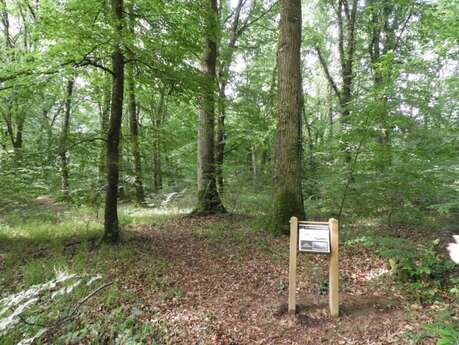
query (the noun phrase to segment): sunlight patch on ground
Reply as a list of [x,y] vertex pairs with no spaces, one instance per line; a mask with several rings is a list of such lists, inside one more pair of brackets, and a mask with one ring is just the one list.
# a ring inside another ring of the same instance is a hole
[[367,281],[372,280],[380,277],[390,272],[389,271],[387,268],[383,267],[381,268],[377,268],[370,271],[366,274],[364,278],[366,282]]
[[125,210],[126,215],[133,217],[144,217],[158,215],[174,215],[187,214],[191,212],[193,210],[190,208],[183,208],[170,207],[166,208],[143,208],[129,209]]
[[[34,285],[17,293],[6,296],[0,300],[0,336],[6,335],[11,329],[22,324],[21,322],[26,323],[25,319],[22,314],[36,304],[49,304],[43,309],[49,309],[50,304],[59,297],[73,293],[75,289],[83,282],[83,279],[87,280],[86,286],[92,285],[96,281],[102,278],[100,275],[92,276],[82,276],[64,271],[55,270],[55,278],[42,284]],[[23,345],[30,344],[47,332],[49,328],[42,328],[30,337],[24,338],[19,344]]]

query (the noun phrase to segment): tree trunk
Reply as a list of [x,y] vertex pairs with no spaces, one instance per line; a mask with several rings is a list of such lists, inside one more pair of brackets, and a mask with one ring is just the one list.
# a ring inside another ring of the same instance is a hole
[[224,190],[223,165],[224,163],[225,137],[225,128],[226,106],[226,97],[225,93],[226,85],[226,81],[222,81],[221,85],[219,89],[218,112],[217,128],[216,143],[216,178],[218,190],[219,193],[222,194]]
[[255,182],[257,178],[257,161],[256,152],[256,148],[253,144],[251,147],[251,158],[252,172],[252,176],[254,180]]
[[165,107],[165,98],[166,88],[167,87],[163,86],[160,92],[160,97],[158,105],[156,111],[152,120],[154,127],[154,141],[153,160],[154,166],[153,170],[154,176],[154,190],[157,194],[162,188],[162,169],[161,152],[162,148],[161,141],[161,130],[164,117]]
[[196,215],[204,215],[225,212],[220,196],[217,189],[216,178],[216,163],[214,154],[215,112],[215,105],[216,69],[217,45],[215,35],[215,30],[217,26],[217,0],[207,0],[209,5],[208,11],[206,17],[206,32],[207,36],[202,61],[202,70],[206,80],[201,90],[198,136],[198,199],[197,206],[193,212]]
[[119,239],[119,227],[117,209],[118,186],[119,178],[119,145],[123,106],[124,80],[124,59],[119,41],[122,35],[123,27],[123,0],[112,0],[112,13],[117,40],[114,45],[114,49],[112,55],[112,69],[113,73],[112,86],[111,113],[108,133],[107,136],[107,183],[105,203],[104,226],[104,240],[111,243],[116,243]]
[[68,80],[66,91],[64,107],[64,116],[61,133],[59,149],[59,155],[61,163],[61,191],[63,196],[65,200],[70,200],[69,187],[69,180],[68,155],[67,146],[69,131],[73,89],[74,89],[74,77]]
[[[227,87],[230,74],[230,67],[236,46],[236,42],[246,27],[251,16],[252,11],[248,14],[246,19],[241,24],[240,19],[242,9],[246,1],[242,0],[239,0],[234,11],[233,18],[230,29],[228,41],[226,45],[220,44],[221,57],[218,71],[220,84],[219,83],[218,104],[218,109],[217,128],[215,148],[216,172],[216,178],[218,191],[221,196],[224,189],[223,167],[224,161],[224,155],[226,135],[225,130],[226,104],[226,87]],[[220,23],[220,27],[224,27],[225,23]]]
[[[135,85],[134,66],[132,62],[127,65],[127,80],[128,102],[129,123],[131,147],[132,151],[134,167],[134,182],[136,193],[136,199],[137,203],[142,204],[145,200],[142,175],[142,168],[139,138],[139,129],[137,108],[135,90]],[[134,21],[132,5],[129,11],[129,29],[134,36]]]
[[396,47],[395,33],[398,28],[403,12],[401,10],[397,13],[393,3],[387,0],[378,2],[368,1],[368,5],[371,11],[371,18],[369,31],[371,40],[369,46],[369,52],[372,71],[373,69],[373,82],[374,88],[378,96],[376,100],[379,103],[375,106],[378,111],[378,122],[379,131],[376,140],[379,145],[381,159],[378,163],[378,170],[383,174],[392,164],[392,158],[391,135],[392,129],[390,123],[390,114],[389,109],[388,94],[392,80],[392,65],[383,63],[382,58],[389,52],[395,53]]
[[[352,125],[350,117],[351,113],[351,105],[353,97],[353,81],[354,79],[353,70],[355,46],[355,29],[358,0],[352,0],[352,9],[349,9],[348,1],[343,0],[339,0],[338,10],[339,46],[341,65],[341,70],[342,88],[340,101],[341,113],[341,125],[342,123],[344,137],[342,141],[343,152],[344,152],[347,169],[351,170],[352,158],[351,146],[347,137]],[[344,24],[342,15],[345,12],[346,21]]]
[[[106,139],[109,125],[110,117],[111,93],[109,78],[104,79],[103,94],[103,102],[100,113],[100,127],[101,137]],[[106,142],[105,140],[100,150],[99,159],[99,164],[98,171],[99,169],[98,177],[100,186],[104,186],[106,179],[106,153],[107,149]]]
[[301,112],[302,96],[301,73],[301,57],[300,53],[301,43],[301,0],[281,0],[281,15],[279,27],[279,36],[277,56],[278,70],[278,88],[277,99],[278,115],[276,132],[275,136],[274,155],[273,202],[270,221],[268,228],[273,234],[287,233],[289,228],[289,220],[293,215],[303,220],[305,215],[304,210],[302,191],[302,177]]

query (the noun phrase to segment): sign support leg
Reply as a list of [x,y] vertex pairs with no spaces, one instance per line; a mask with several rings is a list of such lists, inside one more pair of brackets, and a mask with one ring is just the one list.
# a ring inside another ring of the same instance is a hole
[[339,239],[339,234],[338,221],[335,219],[331,219],[329,220],[331,247],[331,253],[329,261],[329,302],[330,312],[331,316],[336,317],[339,315],[339,278],[338,269],[339,263],[338,259]]
[[297,254],[297,249],[298,241],[297,243],[298,229],[298,220],[295,216],[290,219],[290,244],[289,267],[289,271],[288,304],[288,313],[291,315],[295,315],[296,307],[296,276]]

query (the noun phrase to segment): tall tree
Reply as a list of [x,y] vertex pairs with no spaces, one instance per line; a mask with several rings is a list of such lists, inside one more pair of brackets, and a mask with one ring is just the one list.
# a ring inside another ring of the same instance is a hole
[[217,0],[206,0],[208,8],[207,7],[205,22],[205,31],[206,37],[204,50],[202,58],[201,66],[205,79],[201,89],[198,135],[198,198],[197,205],[193,213],[197,215],[201,215],[225,212],[225,209],[220,198],[217,188],[216,179],[216,168],[214,150],[215,143],[214,139],[215,131],[215,102],[216,80],[217,42],[216,36],[218,25],[218,13]]
[[[241,23],[241,12],[245,3],[248,2],[245,0],[238,0],[229,29],[229,36],[226,42],[220,42],[220,60],[218,66],[218,101],[217,106],[218,111],[215,155],[216,153],[216,175],[217,185],[219,193],[222,193],[224,189],[223,170],[225,142],[226,94],[226,89],[229,81],[230,73],[230,66],[232,61],[238,38],[243,32],[246,27],[251,16],[250,13]],[[221,25],[224,29],[225,22],[221,23]]]
[[107,180],[105,204],[104,225],[104,240],[108,242],[115,243],[119,240],[119,226],[117,210],[118,187],[119,177],[119,148],[120,134],[122,119],[124,88],[124,58],[121,46],[121,39],[123,32],[123,0],[112,0],[112,15],[114,31],[114,40],[112,56],[112,71],[113,75],[112,82],[111,109],[111,113],[107,138],[107,151],[106,155],[107,163]]
[[344,137],[342,141],[342,146],[346,161],[349,169],[351,162],[351,152],[350,145],[346,137],[351,127],[351,109],[353,97],[355,52],[356,50],[356,28],[358,11],[358,0],[340,0],[331,2],[337,23],[338,35],[339,70],[341,82],[341,86],[336,83],[330,71],[330,69],[322,50],[318,45],[315,47],[326,77],[339,102],[341,117],[341,124],[343,128]]
[[218,191],[222,194],[224,187],[223,168],[225,152],[225,146],[226,136],[225,123],[227,103],[227,88],[231,78],[230,68],[233,62],[235,54],[238,49],[238,42],[244,32],[250,28],[256,23],[273,11],[277,3],[275,2],[265,9],[262,3],[261,4],[255,0],[250,1],[246,0],[238,0],[234,9],[232,9],[228,2],[221,2],[222,7],[226,3],[226,10],[233,14],[228,16],[223,15],[225,11],[221,10],[220,17],[221,22],[220,26],[222,30],[227,31],[226,38],[224,31],[222,34],[223,38],[220,40],[218,49],[219,55],[219,60],[217,65],[218,85],[218,95],[217,110],[218,112],[216,130],[216,175]]
[[[18,108],[18,96],[16,90],[14,90],[7,101],[5,109],[1,114],[6,125],[6,129],[16,156],[20,157],[21,150],[23,145],[23,132],[25,120],[25,112],[21,112]],[[8,12],[7,2],[4,0],[0,0],[1,16],[1,23],[3,27],[4,41],[6,62],[13,63],[17,61],[17,56],[21,49],[25,52],[28,46],[23,47],[17,42],[18,38],[13,37],[12,33],[12,29],[10,21],[10,15]],[[19,28],[22,32],[23,36],[27,36],[26,27],[25,22],[18,22],[23,26]]]
[[[100,124],[100,132],[102,137],[105,138],[107,137],[109,123],[110,117],[111,95],[111,87],[108,73],[103,77],[102,98],[102,102],[100,102],[99,110]],[[104,145],[102,145],[99,156],[98,177],[100,187],[105,184],[106,176],[106,153],[107,149],[104,140]]]
[[64,108],[64,118],[62,124],[62,128],[60,137],[59,150],[59,155],[61,163],[61,191],[64,198],[68,200],[70,198],[69,185],[69,178],[68,155],[68,139],[70,123],[70,119],[72,102],[72,98],[74,87],[74,77],[71,77],[67,82],[65,95]]
[[292,216],[304,218],[304,208],[302,190],[302,134],[301,117],[302,105],[301,50],[302,13],[301,0],[281,0],[281,14],[279,26],[279,35],[277,53],[278,74],[277,109],[278,113],[277,124],[275,136],[274,151],[273,201],[270,222],[268,228],[272,233],[288,232],[288,220]]
[[[142,166],[139,139],[139,128],[136,95],[136,87],[134,69],[134,63],[132,62],[126,66],[127,72],[128,109],[129,117],[130,140],[134,166],[134,183],[136,191],[136,201],[141,204],[145,200],[142,176]],[[135,31],[135,21],[133,4],[131,3],[129,7],[129,30],[133,40],[134,40]],[[132,61],[134,56],[130,56]]]
[[163,85],[160,90],[159,100],[157,106],[157,107],[152,106],[152,117],[151,115],[154,130],[153,155],[153,173],[154,191],[159,192],[162,188],[162,158],[161,160],[162,145],[161,141],[162,141],[161,133],[165,115],[166,101],[166,85]]

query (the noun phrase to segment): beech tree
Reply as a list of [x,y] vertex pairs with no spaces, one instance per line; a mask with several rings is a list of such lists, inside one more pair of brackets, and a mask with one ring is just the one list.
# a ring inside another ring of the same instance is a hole
[[216,163],[214,151],[215,143],[215,102],[216,80],[217,45],[218,13],[217,0],[206,0],[207,4],[207,11],[205,19],[205,32],[206,36],[203,55],[202,56],[201,68],[204,75],[204,82],[201,88],[199,111],[198,144],[198,199],[196,208],[193,213],[199,215],[225,212],[217,187],[216,178]]
[[112,0],[112,16],[115,36],[115,42],[113,43],[112,64],[112,74],[111,112],[106,145],[107,149],[106,153],[107,179],[105,202],[104,231],[104,239],[108,242],[116,243],[119,239],[119,227],[117,207],[118,203],[119,161],[120,163],[119,151],[120,133],[122,120],[124,89],[124,58],[121,45],[121,39],[123,32],[123,19],[124,17],[123,0]]
[[288,220],[293,216],[303,219],[305,215],[304,210],[302,188],[302,126],[301,114],[302,103],[301,50],[302,15],[301,0],[281,0],[281,16],[279,24],[279,37],[277,51],[277,64],[278,68],[277,77],[278,81],[277,102],[277,121],[273,157],[274,162],[273,185],[272,208],[269,228],[272,233],[288,232]]

